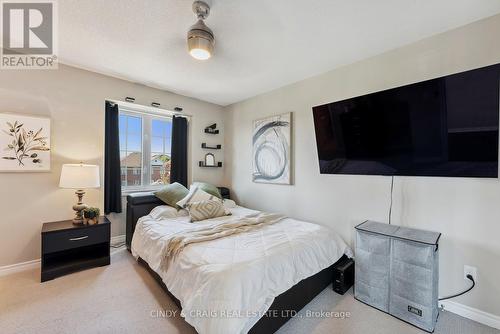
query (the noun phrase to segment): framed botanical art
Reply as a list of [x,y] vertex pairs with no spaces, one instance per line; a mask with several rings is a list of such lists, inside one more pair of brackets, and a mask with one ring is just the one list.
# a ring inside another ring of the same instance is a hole
[[291,158],[291,132],[292,112],[253,121],[253,172],[252,177],[254,182],[262,183],[285,184],[291,184]]
[[18,114],[0,113],[0,172],[41,172],[50,171],[50,118],[45,118]]

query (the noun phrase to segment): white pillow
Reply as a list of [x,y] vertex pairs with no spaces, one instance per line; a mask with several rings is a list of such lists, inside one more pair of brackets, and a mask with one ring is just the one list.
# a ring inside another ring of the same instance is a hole
[[235,201],[234,201],[230,199],[224,199],[223,202],[224,207],[227,209],[235,208],[237,206]]
[[149,215],[154,219],[156,220],[168,218],[175,218],[181,216],[186,216],[190,214],[185,210],[177,210],[176,208],[166,205],[162,205],[154,208],[152,210]]
[[188,195],[178,202],[176,204],[182,208],[185,208],[187,205],[191,203],[204,201],[211,200],[217,200],[223,202],[217,197],[209,194],[196,186],[192,186],[189,191]]

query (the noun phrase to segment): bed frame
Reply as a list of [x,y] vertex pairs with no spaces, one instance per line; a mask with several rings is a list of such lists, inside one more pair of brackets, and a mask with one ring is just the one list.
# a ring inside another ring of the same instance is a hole
[[[251,329],[248,333],[255,334],[261,334],[274,333],[294,315],[294,313],[300,310],[330,284],[332,283],[333,275],[333,269],[337,262],[342,261],[345,256],[344,254],[336,263],[320,272],[301,281],[288,290],[276,297],[269,310]],[[135,193],[127,196],[126,246],[129,251],[134,230],[138,219],[143,216],[148,214],[154,207],[165,204],[151,193]],[[139,263],[143,264],[151,274],[158,282],[179,308],[181,308],[180,302],[168,289],[158,274],[152,270],[146,262],[141,258],[139,258]],[[219,189],[223,197],[229,199],[230,195],[229,189],[223,187]]]

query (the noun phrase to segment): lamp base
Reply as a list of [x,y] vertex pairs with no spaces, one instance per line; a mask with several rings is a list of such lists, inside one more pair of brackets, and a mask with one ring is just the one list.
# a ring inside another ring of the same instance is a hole
[[75,216],[72,222],[73,222],[74,225],[84,225],[83,210],[89,206],[87,205],[82,202],[85,191],[83,190],[78,190],[74,193],[76,194],[78,198],[78,202],[73,207],[74,212],[75,210]]
[[79,226],[84,225],[84,221],[83,219],[79,220],[75,218],[75,219],[72,220],[73,225],[75,225]]

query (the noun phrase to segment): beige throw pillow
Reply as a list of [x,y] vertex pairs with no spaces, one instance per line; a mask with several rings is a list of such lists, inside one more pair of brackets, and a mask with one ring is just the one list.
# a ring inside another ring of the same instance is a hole
[[186,208],[188,204],[207,200],[217,200],[221,202],[222,204],[222,200],[206,192],[200,188],[196,186],[191,186],[191,187],[188,194],[183,198],[176,203],[179,207],[184,208]]
[[222,202],[219,200],[206,200],[204,201],[188,203],[186,207],[188,211],[192,221],[199,221],[219,217],[225,216],[229,214],[224,207]]

